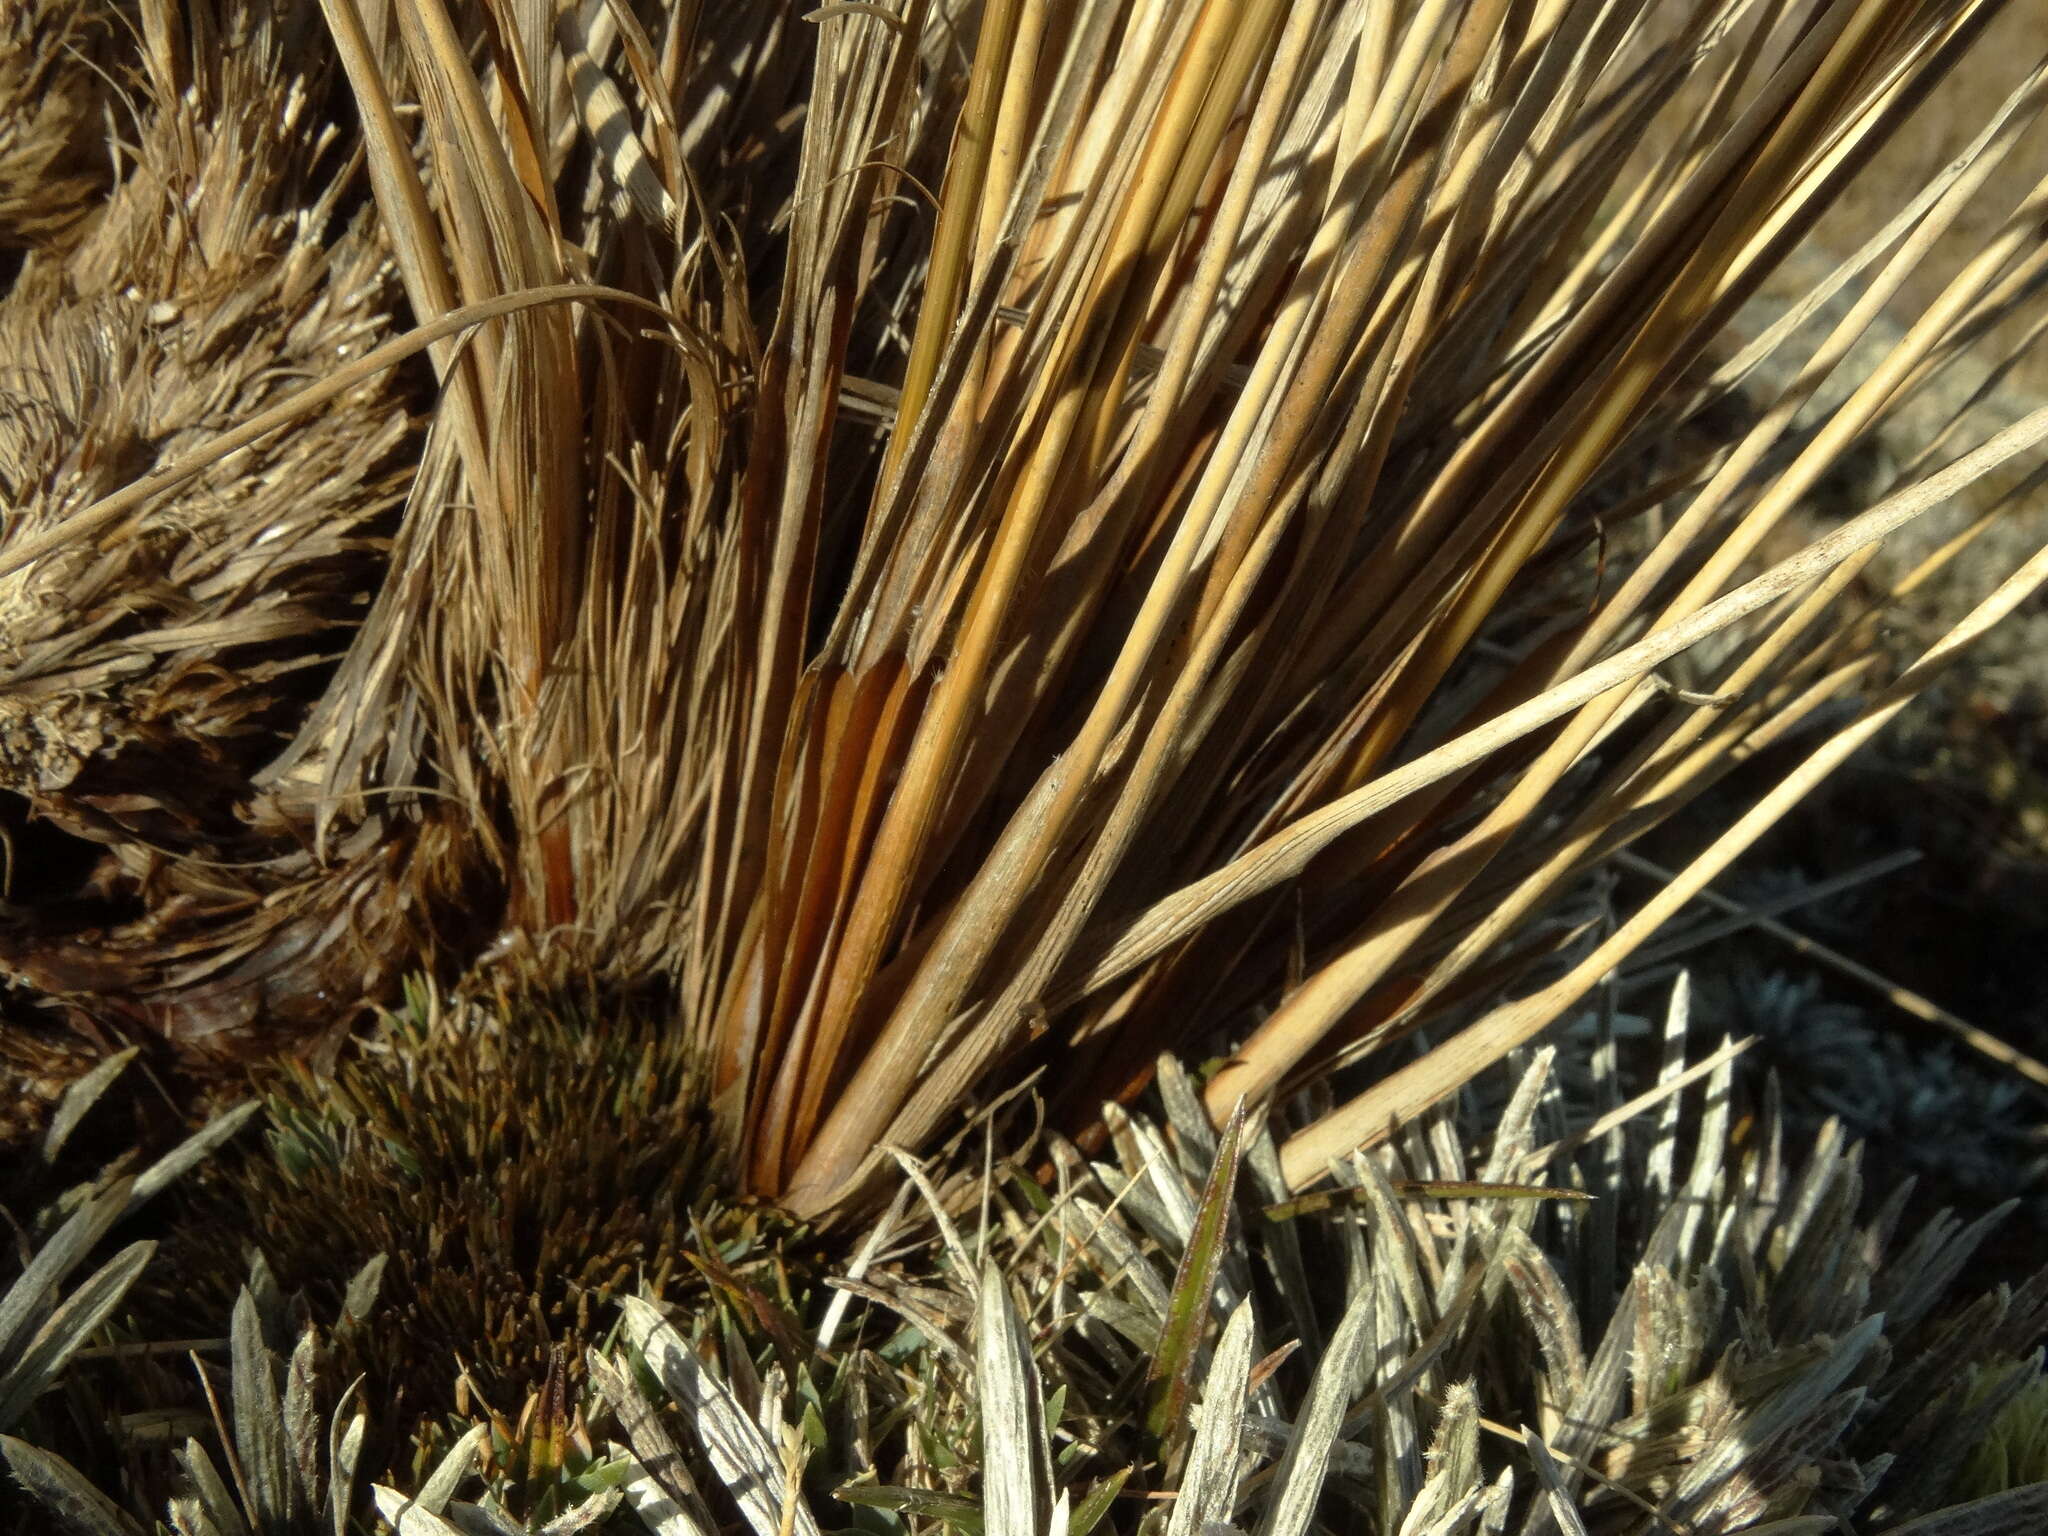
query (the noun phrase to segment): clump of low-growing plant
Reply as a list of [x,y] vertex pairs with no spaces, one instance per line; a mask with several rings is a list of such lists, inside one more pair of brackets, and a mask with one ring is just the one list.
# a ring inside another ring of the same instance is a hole
[[[560,1357],[516,1414],[467,1401],[432,1455],[382,1481],[365,1457],[404,1404],[329,1375],[336,1340],[358,1330],[405,1335],[404,1300],[381,1265],[357,1277],[330,1328],[281,1292],[260,1262],[231,1310],[226,1372],[205,1365],[209,1427],[181,1450],[170,1519],[180,1536],[236,1529],[368,1531],[379,1516],[402,1532],[632,1530],[675,1536],[747,1525],[760,1536],[843,1528],[980,1533],[1342,1529],[1451,1535],[1558,1521],[1587,1531],[1747,1530],[1799,1519],[1902,1535],[2021,1528],[2048,1510],[2048,1485],[2034,1476],[2048,1273],[1972,1295],[1971,1257],[2007,1212],[1900,1231],[1903,1191],[1869,1208],[1854,1146],[1830,1130],[1809,1151],[1788,1145],[1774,1099],[1735,1141],[1729,1092],[1738,1045],[1692,1057],[1683,983],[1662,1032],[1668,1058],[1654,1085],[1623,1101],[1611,1058],[1595,1072],[1596,1104],[1558,1078],[1549,1048],[1525,1058],[1490,1138],[1442,1107],[1301,1195],[1282,1176],[1281,1127],[1236,1115],[1219,1132],[1201,1108],[1200,1084],[1169,1058],[1158,1075],[1162,1113],[1112,1111],[1111,1145],[1096,1159],[1058,1138],[1034,1150],[1001,1125],[929,1168],[905,1157],[906,1182],[826,1283],[769,1293],[729,1273],[696,1304],[618,1297],[573,1383]],[[8,1453],[44,1497],[69,1488],[92,1536],[132,1530],[81,1475],[14,1441]],[[1323,1112],[1312,1096],[1282,1121]]]
[[[324,1308],[340,1304],[346,1279],[374,1257],[386,1264],[387,1301],[376,1328],[356,1331],[336,1353],[334,1369],[387,1405],[380,1428],[408,1416],[429,1449],[446,1446],[439,1429],[454,1410],[510,1416],[566,1369],[570,1388],[581,1384],[584,1351],[605,1331],[618,1296],[702,1291],[705,1276],[778,1250],[793,1228],[770,1208],[717,1209],[718,1168],[691,1057],[656,1008],[585,998],[568,984],[544,997],[446,998],[422,982],[377,1031],[352,1042],[331,1074],[297,1063],[263,1076],[264,1138],[216,1161],[184,1194],[150,1314],[171,1331],[202,1331],[231,1304],[253,1250],[285,1286]],[[375,1449],[410,1465],[412,1450],[379,1444]]]

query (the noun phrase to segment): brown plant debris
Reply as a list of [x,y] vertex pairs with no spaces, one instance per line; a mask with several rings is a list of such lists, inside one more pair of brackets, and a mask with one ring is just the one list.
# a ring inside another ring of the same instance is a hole
[[338,397],[307,430],[270,438],[107,527],[75,521],[92,503],[186,455],[386,336],[393,290],[390,260],[352,188],[348,149],[321,115],[322,77],[303,10],[260,6],[143,10],[156,21],[131,83],[137,135],[118,185],[75,247],[33,257],[0,307],[0,497],[8,508],[0,551],[43,551],[0,576],[0,779],[11,846],[0,949],[12,977],[82,1016],[243,1048],[265,1027],[332,1028],[425,952],[427,914],[407,907],[436,842],[369,817],[323,850],[313,847],[305,792],[280,765],[382,575],[414,451],[405,377],[384,371]]
[[134,23],[118,5],[99,0],[0,0],[0,248],[33,248],[67,242],[100,204],[112,175],[111,140],[121,132],[119,100],[109,84],[117,36]]

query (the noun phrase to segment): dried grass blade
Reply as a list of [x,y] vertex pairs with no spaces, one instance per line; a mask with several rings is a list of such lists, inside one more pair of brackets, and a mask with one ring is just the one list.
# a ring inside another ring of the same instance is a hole
[[0,576],[8,576],[74,542],[99,537],[155,497],[178,489],[232,454],[302,420],[381,373],[443,340],[520,311],[556,304],[615,302],[661,314],[660,308],[637,294],[599,285],[574,283],[551,285],[490,298],[442,315],[351,360],[301,391],[165,466],[94,502],[52,529],[11,542],[0,553]]
[[[1423,1060],[1400,1070],[1288,1144],[1282,1155],[1290,1180],[1297,1183],[1321,1177],[1329,1158],[1347,1148],[1376,1141],[1537,1032],[1687,902],[1824,777],[1887,724],[1975,639],[2048,580],[2048,546],[2043,547],[1862,711],[1857,721],[1837,732],[1747,812],[1684,871],[1556,984],[1497,1010],[1444,1043]],[[2048,409],[2030,416],[2020,436],[2048,434]]]
[[1404,798],[1469,767],[1603,693],[1641,678],[1665,660],[1790,593],[1937,506],[2000,464],[2048,438],[2048,408],[2032,412],[1941,471],[1890,496],[1813,544],[1697,611],[1443,745],[1293,821],[1221,868],[1151,908],[1124,926],[1107,952],[1061,993],[1062,1000],[1102,988],[1234,907],[1298,875],[1333,841]]

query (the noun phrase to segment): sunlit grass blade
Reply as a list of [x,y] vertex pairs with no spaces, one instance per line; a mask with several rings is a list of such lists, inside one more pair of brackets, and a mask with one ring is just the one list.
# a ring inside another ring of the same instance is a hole
[[1153,1436],[1163,1439],[1183,1434],[1195,1373],[1204,1354],[1216,1279],[1228,1241],[1239,1162],[1239,1145],[1245,1122],[1245,1108],[1241,1103],[1225,1123],[1170,1295],[1166,1319],[1148,1381],[1146,1427]]

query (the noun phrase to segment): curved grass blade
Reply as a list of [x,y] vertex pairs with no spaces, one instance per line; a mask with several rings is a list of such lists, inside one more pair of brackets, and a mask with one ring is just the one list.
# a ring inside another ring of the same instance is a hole
[[54,1161],[74,1130],[112,1082],[138,1054],[140,1047],[132,1046],[104,1059],[66,1088],[45,1132],[42,1154],[45,1163]]
[[[1404,1200],[1476,1200],[1480,1199],[1590,1201],[1593,1197],[1584,1191],[1561,1187],[1492,1182],[1452,1180],[1391,1180],[1390,1186],[1397,1197]],[[1282,1222],[1331,1211],[1370,1209],[1372,1203],[1365,1190],[1345,1188],[1317,1192],[1265,1207],[1262,1213],[1268,1221]]]

